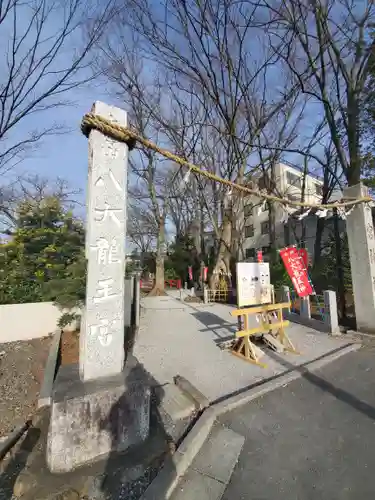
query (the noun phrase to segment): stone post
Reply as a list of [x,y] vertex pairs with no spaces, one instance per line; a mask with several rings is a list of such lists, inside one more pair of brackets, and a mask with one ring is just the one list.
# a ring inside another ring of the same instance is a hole
[[311,313],[310,298],[308,295],[307,297],[303,297],[301,298],[300,307],[300,316],[303,318],[307,319],[311,319]]
[[204,286],[203,293],[204,304],[208,304],[209,302],[209,290],[207,286]]
[[[287,302],[290,304],[291,299],[290,298],[290,290],[288,286],[282,286],[282,302]],[[289,308],[286,310],[284,311],[290,313],[290,305]]]
[[[48,467],[52,473],[64,473],[97,460],[108,460],[108,457],[144,442],[149,435],[150,413],[150,390],[143,368],[130,356],[124,368],[125,325],[132,325],[131,306],[133,294],[133,280],[125,280],[126,196],[127,190],[126,174],[128,149],[126,145],[111,139],[96,130],[91,130],[89,137],[88,211],[87,216],[86,251],[88,259],[88,270],[86,290],[86,305],[80,333],[79,365],[64,365],[60,366],[54,382],[46,455]],[[126,112],[97,101],[92,112],[126,126]],[[125,287],[127,283],[126,321],[124,317],[125,309]]]
[[124,328],[128,327],[133,326],[133,315],[134,307],[133,303],[134,299],[134,276],[125,279],[124,309]]
[[[93,129],[89,136],[89,160],[86,252],[88,259],[85,312],[82,319],[80,339],[80,374],[84,381],[117,374],[122,371],[124,363],[124,338],[125,256],[126,218],[127,162],[128,148],[126,144],[118,142]],[[121,109],[109,106],[101,102],[95,102],[92,112],[125,126],[127,125],[127,113]]]
[[329,331],[332,335],[339,335],[340,333],[338,318],[337,306],[336,293],[333,291],[324,291],[324,322],[327,326]]
[[282,294],[281,299],[282,302],[287,302],[289,305],[289,307],[283,309],[283,315],[285,319],[291,312],[290,305],[290,290],[288,286],[282,286],[281,290]]
[[137,273],[134,280],[134,325],[137,329],[139,327],[140,319],[140,275]]
[[[372,208],[367,204],[360,204],[355,206],[351,212],[347,215],[347,230],[351,269],[357,329],[358,331],[370,333],[375,333],[375,240],[372,216]],[[361,184],[349,187],[344,190],[344,197],[353,198],[368,196],[368,188]]]

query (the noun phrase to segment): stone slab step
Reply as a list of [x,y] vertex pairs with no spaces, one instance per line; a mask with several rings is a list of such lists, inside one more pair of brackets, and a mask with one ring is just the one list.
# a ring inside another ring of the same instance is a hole
[[194,386],[191,382],[181,375],[174,376],[174,381],[177,387],[182,391],[195,403],[196,407],[202,410],[209,406],[209,401],[207,397]]
[[217,423],[213,428],[210,434],[185,474],[181,479],[172,495],[171,500],[219,500],[222,496],[229,481],[242,449],[245,438],[231,430]]
[[284,348],[283,346],[273,335],[269,334],[264,334],[262,338],[266,345],[268,345],[270,348],[278,353],[282,353],[284,352]]
[[159,391],[155,391],[160,400],[160,403],[164,410],[172,419],[174,421],[186,418],[190,416],[195,410],[195,405],[193,401],[179,389],[180,388],[173,384],[169,384],[162,387]]

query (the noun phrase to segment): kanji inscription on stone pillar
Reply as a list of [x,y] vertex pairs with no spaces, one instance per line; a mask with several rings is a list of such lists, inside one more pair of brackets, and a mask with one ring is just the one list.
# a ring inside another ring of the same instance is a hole
[[[128,148],[126,144],[118,142],[96,130],[91,130],[89,137],[89,171],[88,175],[86,251],[87,265],[86,305],[82,319],[80,341],[80,377],[85,381],[118,374],[122,371],[124,363],[124,299],[125,277],[126,198],[127,186],[127,162]],[[96,101],[91,111],[121,125],[127,126],[127,115],[125,111]]]

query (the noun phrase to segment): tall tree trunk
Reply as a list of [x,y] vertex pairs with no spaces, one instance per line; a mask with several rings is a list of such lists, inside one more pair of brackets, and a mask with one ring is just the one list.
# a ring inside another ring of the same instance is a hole
[[[316,226],[316,231],[314,249],[314,267],[319,265],[321,259],[322,241],[323,234],[325,227],[325,223],[326,219],[317,217]],[[330,191],[330,174],[327,168],[324,171],[323,181],[323,185],[322,189],[323,191],[322,204],[326,204],[329,197]]]
[[347,173],[348,186],[356,185],[360,182],[361,172],[361,162],[359,140],[359,107],[358,98],[353,90],[349,90],[347,94],[348,112],[348,125],[347,130],[348,142],[349,158],[350,164]]
[[334,209],[334,226],[335,246],[337,269],[338,288],[339,302],[339,308],[341,315],[341,319],[346,319],[346,298],[345,294],[344,273],[342,255],[342,250],[341,239],[339,229],[339,218],[338,214],[337,209]]
[[270,260],[271,264],[275,263],[277,259],[276,246],[276,213],[275,206],[273,202],[268,202],[269,214],[269,236],[270,256]]
[[301,222],[301,236],[300,247],[302,248],[306,248],[306,222],[304,218]]
[[[270,260],[271,265],[277,263],[276,242],[276,208],[275,204],[271,201],[265,201],[268,205],[268,210],[269,218],[268,216],[269,230],[269,238]],[[275,166],[277,159],[275,157],[271,164],[269,172],[268,179],[266,173],[264,176],[266,180],[266,186],[268,194],[273,194],[276,189],[276,179]]]
[[216,261],[211,275],[209,281],[209,288],[212,290],[216,289],[218,284],[220,271],[224,273],[229,274],[230,270],[230,250],[231,246],[232,224],[230,217],[226,216],[224,219],[222,228],[221,235],[218,252],[216,257]]
[[162,216],[159,221],[158,227],[157,248],[155,262],[156,267],[155,272],[155,281],[154,286],[148,296],[156,296],[165,295],[165,281],[164,270],[165,248],[165,220]]
[[315,240],[314,249],[314,267],[318,266],[320,262],[321,257],[322,243],[322,238],[325,226],[325,218],[323,218],[317,217],[316,226]]

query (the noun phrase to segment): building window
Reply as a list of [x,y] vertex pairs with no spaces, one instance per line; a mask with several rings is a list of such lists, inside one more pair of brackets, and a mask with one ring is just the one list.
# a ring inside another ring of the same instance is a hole
[[261,223],[261,234],[264,235],[269,234],[269,221],[265,221]]
[[245,226],[245,236],[246,238],[253,237],[254,235],[254,225],[247,225],[249,226]]
[[322,196],[323,194],[323,189],[321,185],[319,184],[315,184],[315,191],[317,195]]
[[244,213],[245,217],[252,216],[253,214],[253,203],[250,203],[244,206]]
[[289,194],[288,193],[287,198],[291,201],[300,201],[301,197],[297,195]]
[[263,189],[270,189],[270,179],[268,175],[266,174],[263,175],[263,176],[259,178],[258,183],[258,188],[262,190]]
[[264,246],[266,247],[262,247],[262,254],[265,255],[269,254],[270,250],[270,246]]
[[245,258],[248,259],[255,258],[255,249],[253,248],[248,248],[247,250],[246,248],[245,254]]
[[287,171],[286,174],[287,183],[294,186],[300,186],[301,184],[301,180],[299,176],[289,171]]

